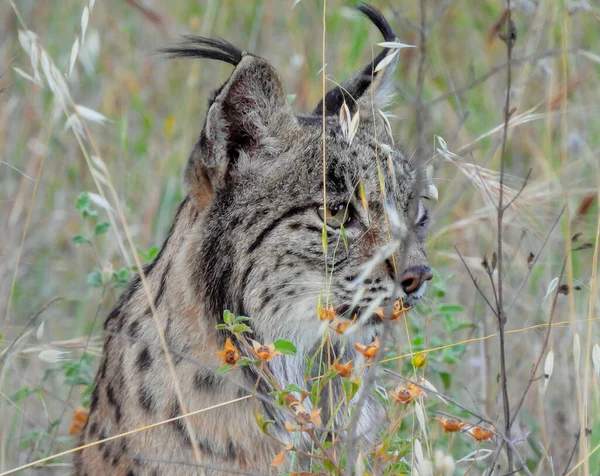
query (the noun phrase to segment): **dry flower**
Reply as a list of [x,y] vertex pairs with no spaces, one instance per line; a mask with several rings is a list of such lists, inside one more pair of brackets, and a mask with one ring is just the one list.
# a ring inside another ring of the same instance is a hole
[[457,432],[461,430],[466,424],[464,422],[451,418],[441,418],[433,417],[440,422],[444,431],[448,433]]
[[224,350],[217,352],[224,364],[228,364],[236,367],[237,363],[240,358],[240,354],[238,350],[232,343],[230,337],[226,341]]
[[[404,307],[404,302],[400,299],[394,302],[394,309],[390,319],[392,322],[398,320],[399,317],[405,314],[411,307]],[[375,313],[382,321],[385,317],[385,312],[384,307],[379,306],[376,310]]]
[[298,419],[304,422],[317,426],[321,426],[321,419],[320,414],[322,409],[321,408],[308,412],[302,404],[296,405],[295,413]]
[[281,352],[276,350],[274,344],[265,345],[253,340],[251,340],[253,348],[252,351],[255,356],[262,360],[267,362],[271,360],[273,357],[281,354]]
[[338,334],[343,334],[346,329],[354,322],[352,321],[342,321],[336,318],[334,318],[331,325],[329,327],[333,330]]
[[85,408],[79,407],[74,411],[71,424],[68,431],[69,435],[75,435],[80,434],[87,421],[89,413]]
[[283,465],[285,462],[285,455],[286,451],[283,451],[275,456],[271,462],[271,466],[276,467]]
[[317,311],[319,316],[320,320],[326,320],[333,321],[336,317],[336,311],[332,304],[330,304],[328,308],[326,308],[319,306]]
[[355,349],[360,353],[367,359],[371,359],[375,357],[380,346],[377,336],[374,341],[366,346],[359,343],[355,343]]
[[320,415],[322,409],[318,409],[308,412],[302,404],[297,404],[294,410],[296,417],[298,421],[297,426],[292,423],[288,421],[285,422],[285,427],[287,431],[292,432],[299,432],[304,431],[307,427],[320,426],[322,422]]
[[493,437],[493,433],[494,427],[490,426],[489,430],[486,430],[480,427],[476,426],[469,429],[468,432],[470,435],[478,441],[485,441],[490,439]]
[[403,404],[407,404],[411,402],[423,392],[421,388],[409,382],[406,387],[400,385],[396,388],[395,392],[387,392],[397,401]]
[[339,375],[343,377],[348,377],[352,374],[353,368],[353,361],[351,360],[345,364],[335,363],[334,364],[334,369],[339,372]]
[[271,466],[277,467],[282,465],[285,461],[285,453],[290,450],[293,449],[293,445],[289,444],[288,443],[283,451],[275,456],[271,463]]

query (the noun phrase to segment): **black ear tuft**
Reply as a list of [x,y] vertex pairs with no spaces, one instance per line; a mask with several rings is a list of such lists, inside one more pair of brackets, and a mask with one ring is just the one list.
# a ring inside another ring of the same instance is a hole
[[380,11],[366,4],[363,3],[355,7],[371,20],[376,27],[377,27],[384,37],[385,41],[394,41],[396,37],[391,26],[387,21]]
[[[328,92],[324,98],[312,112],[316,115],[323,115],[323,100],[325,103],[325,116],[337,115],[345,101],[351,111],[357,110],[357,103],[369,88],[374,85],[378,76],[384,74],[382,71],[375,72],[377,65],[390,53],[390,49],[384,48],[378,56],[370,63],[351,77],[340,86],[334,88]],[[364,3],[357,6],[356,8],[369,18],[382,34],[385,41],[390,42],[397,40],[392,28],[380,11]]]
[[227,41],[220,38],[209,38],[191,35],[184,35],[185,41],[176,46],[158,50],[162,53],[165,54],[170,58],[203,58],[212,59],[225,62],[235,66],[239,64],[244,54],[242,51]]

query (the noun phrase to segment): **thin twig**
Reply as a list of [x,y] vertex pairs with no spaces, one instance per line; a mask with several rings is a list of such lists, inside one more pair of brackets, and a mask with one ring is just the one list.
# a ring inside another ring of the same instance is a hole
[[530,168],[525,178],[521,187],[517,192],[513,198],[504,206],[504,211],[506,211],[516,200],[521,194],[525,188],[531,175],[533,169],[531,168]]
[[573,458],[579,442],[581,434],[581,430],[577,432],[575,442],[574,444],[568,460],[566,464],[565,468],[562,474],[564,476],[567,474],[568,470]]
[[0,353],[0,365],[5,360],[8,355],[10,351],[20,339],[24,336],[26,332],[36,321],[39,316],[44,312],[53,304],[64,299],[63,297],[55,297],[47,303],[41,307],[39,311],[31,317],[27,323],[18,335],[9,346]]
[[[560,293],[560,287],[564,274],[566,266],[566,260],[565,258],[559,277],[559,281],[555,291],[546,332],[542,348],[533,366],[524,391],[518,403],[513,410],[512,418],[509,422],[509,429],[513,424],[525,400],[526,396],[534,381],[539,380],[536,376],[539,366],[544,355],[548,344],[551,331],[553,318],[555,313],[557,300]],[[502,442],[499,447],[492,463],[488,468],[493,468],[503,447],[504,442]]]
[[[507,0],[507,14],[505,22],[505,29],[502,39],[506,42],[507,52],[506,94],[504,110],[504,127],[500,159],[499,197],[497,211],[497,268],[498,272],[497,289],[497,311],[496,315],[498,323],[500,354],[500,380],[505,427],[504,429],[507,439],[511,440],[511,423],[506,364],[505,329],[507,318],[504,312],[503,301],[503,222],[505,212],[504,201],[504,186],[506,153],[509,123],[513,112],[510,108],[510,100],[512,81],[512,52],[517,33],[511,17],[511,1]],[[512,449],[509,444],[507,448],[508,472],[514,471]]]
[[[428,108],[446,100],[458,94],[465,92],[482,83],[483,83],[491,77],[500,72],[501,72],[511,65],[517,65],[522,63],[531,62],[550,57],[559,56],[563,54],[563,50],[557,49],[553,49],[540,53],[536,53],[518,58],[514,58],[510,61],[496,66],[492,68],[487,72],[473,80],[468,84],[462,87],[454,89],[435,98],[423,104],[423,107]],[[567,50],[567,53],[571,54],[581,52],[582,48],[572,48]]]
[[539,258],[546,246],[552,233],[556,227],[560,220],[567,206],[563,206],[563,207],[546,235],[543,243],[540,249],[530,264],[529,269],[527,274],[520,285],[509,307],[507,312],[510,312],[513,306],[519,297],[533,270]]
[[474,285],[485,301],[496,317],[496,310],[483,291],[478,284],[476,279],[472,273],[464,258],[456,246],[454,248],[459,256],[469,275]]
[[538,358],[536,360],[531,372],[525,389],[518,403],[515,407],[510,422],[511,426],[513,424],[524,402],[526,396],[535,378],[538,369],[546,350],[549,340],[552,328],[552,324],[556,308],[557,299],[560,293],[560,289],[566,266],[566,260],[565,258],[559,277],[559,281],[555,292],[550,314],[548,326]]

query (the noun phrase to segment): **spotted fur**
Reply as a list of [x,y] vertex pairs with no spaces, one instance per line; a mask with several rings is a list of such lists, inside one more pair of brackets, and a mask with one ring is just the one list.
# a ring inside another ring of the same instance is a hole
[[[275,70],[266,60],[241,51],[224,41],[189,36],[184,44],[166,51],[171,55],[222,60],[236,66],[230,78],[211,98],[204,128],[187,164],[185,179],[188,191],[159,254],[145,270],[160,326],[169,348],[188,410],[205,408],[248,394],[257,379],[250,367],[219,377],[214,372],[221,365],[216,352],[222,348],[226,336],[215,328],[226,308],[236,314],[250,316],[255,339],[266,344],[280,338],[293,341],[298,348],[297,356],[278,356],[268,366],[279,381],[305,387],[305,356],[315,354],[324,331],[316,313],[319,295],[346,312],[342,317],[351,318],[350,304],[355,296],[355,281],[364,265],[389,238],[384,203],[396,209],[413,237],[406,249],[398,249],[395,256],[406,269],[427,269],[423,245],[424,217],[415,224],[415,170],[398,148],[380,148],[389,138],[377,111],[387,103],[395,61],[375,74],[375,66],[391,52],[386,50],[342,85],[330,91],[311,115],[295,116]],[[204,468],[195,468],[191,440],[182,419],[88,448],[76,454],[75,473],[81,475],[143,475],[228,474],[227,468],[268,475],[271,460],[282,448],[258,429],[254,415],[257,411],[276,420],[271,429],[280,440],[288,441],[283,414],[266,401],[256,399],[242,401],[190,418]],[[181,411],[140,278],[134,279],[106,320],[104,350],[91,399],[89,419],[80,439],[83,445],[180,415]],[[361,309],[378,300],[384,303],[402,297],[410,302],[422,294],[424,286],[411,295],[391,296],[396,272],[391,259],[378,264],[363,283],[364,293],[358,305]],[[345,225],[346,247],[339,229],[327,226],[328,252],[324,255],[319,207],[323,204],[323,110],[325,122],[327,204],[350,204],[353,219]],[[366,318],[357,332],[341,337],[333,334],[331,352],[343,361],[360,359],[354,350],[354,342],[369,343],[381,330],[381,323]],[[385,417],[373,398],[369,398],[359,422],[364,442],[372,438]],[[352,115],[360,114],[359,128],[351,143],[342,134],[339,115],[344,102]],[[378,11],[363,5],[360,9],[377,25],[387,42],[396,39],[390,27]],[[271,389],[262,381],[257,390],[265,396]],[[333,387],[335,401],[341,400],[339,381]],[[359,182],[369,205],[364,209]]]

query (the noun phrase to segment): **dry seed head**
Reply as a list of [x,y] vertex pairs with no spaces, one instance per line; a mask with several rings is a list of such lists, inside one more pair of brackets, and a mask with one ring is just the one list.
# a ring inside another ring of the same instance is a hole
[[592,359],[593,365],[597,375],[597,378],[600,379],[600,346],[597,344],[595,344],[592,350]]
[[57,363],[65,360],[70,353],[67,351],[63,351],[55,349],[47,349],[40,352],[38,356],[41,360],[50,363]]
[[74,42],[72,46],[70,57],[69,70],[68,76],[71,77],[75,63],[79,50],[79,39],[76,35]]
[[579,334],[576,332],[574,336],[573,343],[573,347],[574,361],[575,369],[577,373],[579,372],[580,360],[580,356],[581,350]]
[[553,372],[554,364],[554,353],[552,349],[550,349],[545,360],[544,367],[544,381],[542,391],[542,393],[545,393],[548,384]]
[[399,53],[400,50],[398,49],[387,55],[384,59],[380,61],[374,70],[374,74],[382,70],[392,62]]

